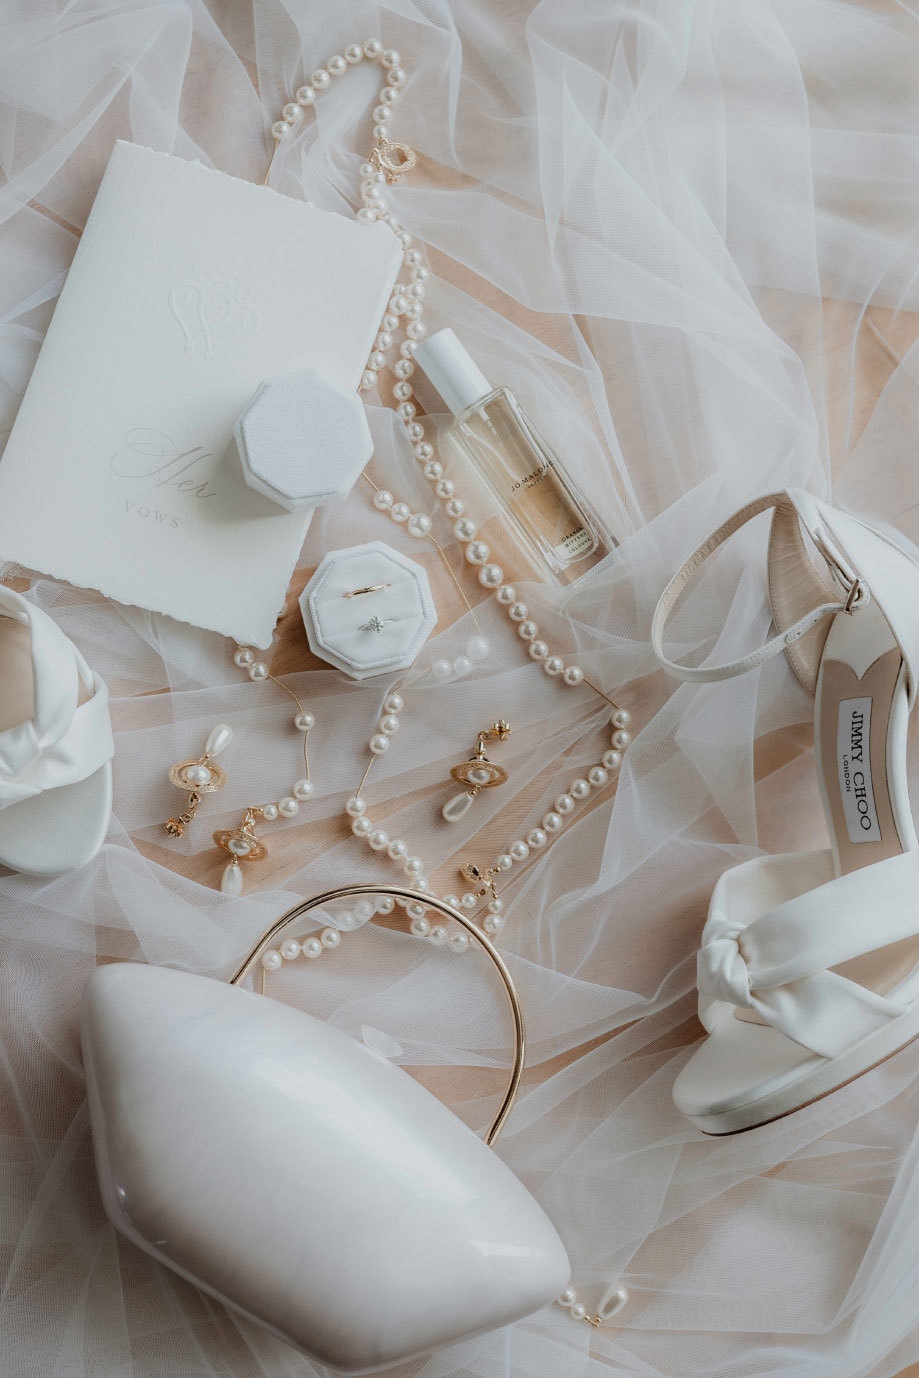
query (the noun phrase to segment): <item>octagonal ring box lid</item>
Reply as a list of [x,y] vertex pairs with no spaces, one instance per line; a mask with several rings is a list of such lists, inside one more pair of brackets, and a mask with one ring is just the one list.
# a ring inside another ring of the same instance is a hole
[[234,425],[234,435],[246,484],[279,506],[291,511],[310,509],[347,497],[373,453],[373,443],[363,406],[357,395],[341,389],[314,370],[273,377],[262,382]]
[[437,623],[437,613],[426,572],[422,566],[379,540],[326,553],[301,595],[300,606],[309,643],[313,653],[357,680],[410,667]]

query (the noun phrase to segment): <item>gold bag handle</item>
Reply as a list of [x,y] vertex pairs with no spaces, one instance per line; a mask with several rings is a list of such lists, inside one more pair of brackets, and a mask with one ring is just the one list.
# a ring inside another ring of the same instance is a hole
[[491,961],[503,985],[510,1009],[513,1025],[514,1055],[509,1079],[502,1102],[485,1136],[484,1143],[492,1145],[500,1133],[517,1096],[525,1061],[525,1026],[518,992],[512,977],[502,957],[488,937],[464,914],[442,900],[406,887],[383,884],[359,884],[331,890],[307,900],[289,909],[261,935],[231,979],[230,984],[238,986],[242,984],[264,952],[288,925],[313,910],[338,900],[383,895],[409,902],[419,902],[458,924]]

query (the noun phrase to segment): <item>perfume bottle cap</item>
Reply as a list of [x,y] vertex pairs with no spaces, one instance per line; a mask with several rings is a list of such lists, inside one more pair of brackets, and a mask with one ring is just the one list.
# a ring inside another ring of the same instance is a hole
[[490,394],[494,389],[479,369],[451,328],[440,330],[418,345],[413,358],[454,415],[458,416],[469,407]]

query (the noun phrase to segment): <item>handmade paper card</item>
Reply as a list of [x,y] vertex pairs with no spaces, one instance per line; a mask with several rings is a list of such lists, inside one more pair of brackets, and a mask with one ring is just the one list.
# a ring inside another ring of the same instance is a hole
[[245,485],[232,441],[232,425],[259,384],[268,377],[316,367],[331,384],[354,391],[359,381],[401,262],[401,246],[385,226],[362,224],[175,157],[119,141],[111,157],[0,466],[0,557],[259,647],[268,645],[311,514],[285,511]]

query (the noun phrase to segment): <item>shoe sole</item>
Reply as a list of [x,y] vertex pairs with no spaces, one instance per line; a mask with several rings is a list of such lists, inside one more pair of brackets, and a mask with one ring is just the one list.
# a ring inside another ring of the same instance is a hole
[[[695,1116],[687,1115],[688,1119],[708,1137],[725,1137],[746,1132],[781,1120],[826,1098],[892,1058],[919,1039],[919,1028],[904,1040],[869,1063],[861,1067],[850,1075],[804,1100],[772,1113],[763,1114],[767,1104],[781,1098],[765,1097],[759,1100],[718,1115]],[[913,1016],[910,1022],[916,1023],[917,1016],[911,1012]]]
[[730,1138],[734,1134],[748,1134],[753,1129],[760,1129],[767,1124],[772,1124],[806,1109],[810,1105],[814,1105],[855,1082],[867,1072],[874,1072],[875,1067],[880,1067],[919,1039],[919,1034],[913,1034],[905,1041],[859,1072],[854,1072],[843,1082],[838,1082],[824,1091],[820,1091],[808,1101],[802,1101],[766,1119],[752,1118],[749,1123],[739,1124],[733,1129],[704,1129],[717,1120],[736,1120],[756,1113],[754,1107],[762,1102],[754,1101],[746,1107],[741,1107],[735,1111],[728,1111],[723,1115],[685,1116],[708,1138]]

